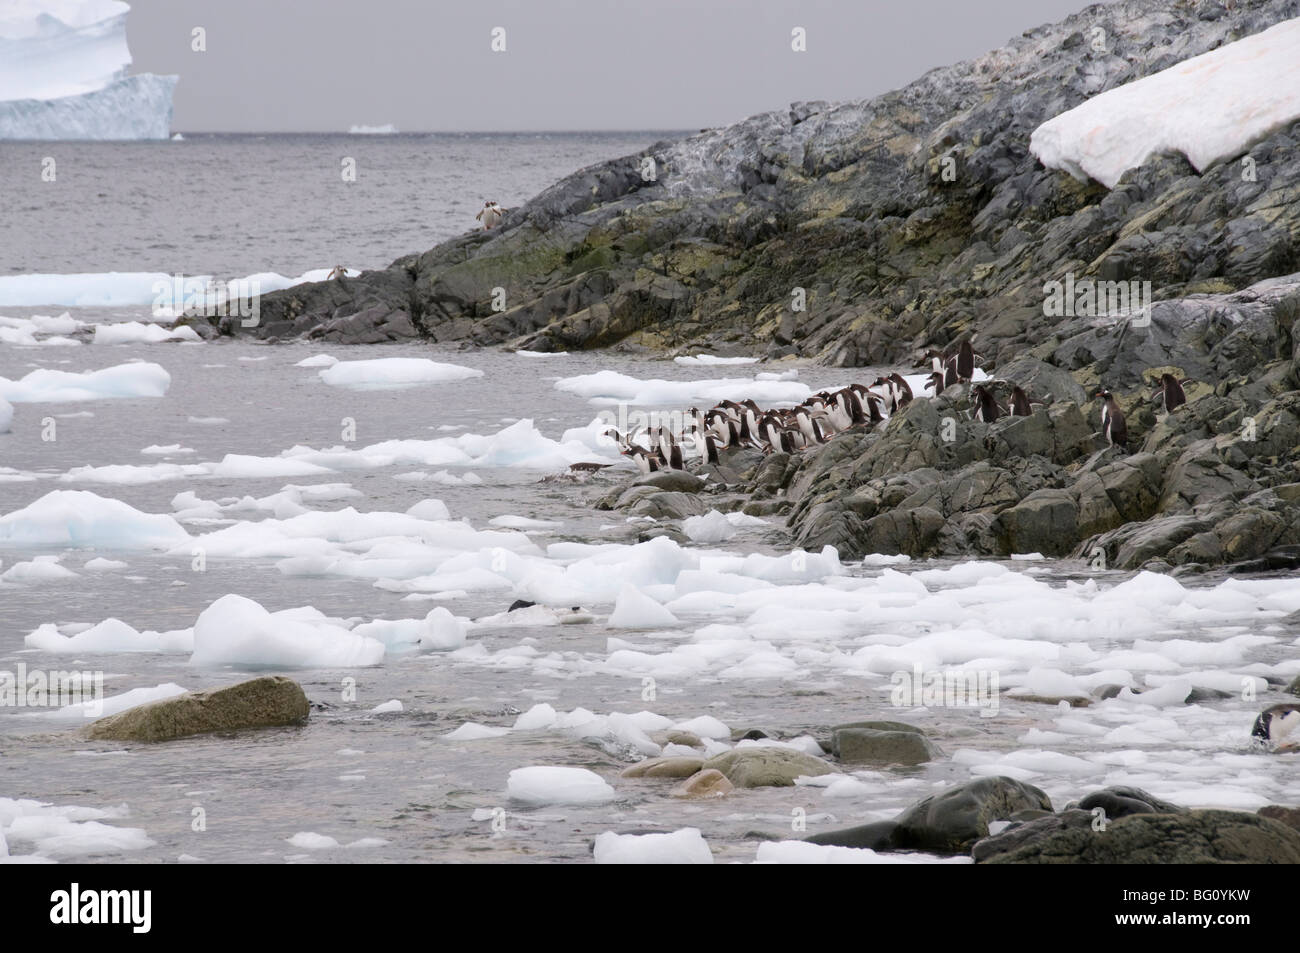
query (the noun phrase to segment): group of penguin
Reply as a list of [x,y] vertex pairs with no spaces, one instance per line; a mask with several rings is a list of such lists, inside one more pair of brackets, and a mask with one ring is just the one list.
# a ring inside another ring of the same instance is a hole
[[[611,428],[604,433],[618,444],[621,454],[632,459],[643,474],[669,469],[684,470],[693,462],[718,465],[721,451],[737,448],[793,453],[824,444],[840,433],[878,425],[914,399],[913,389],[902,375],[894,371],[869,385],[855,383],[834,391],[822,390],[794,407],[763,410],[752,398],[741,401],[724,400],[707,410],[691,407],[680,435],[668,427],[658,425],[625,434]],[[1006,416],[1032,416],[1034,406],[1051,403],[1051,394],[1036,400],[1014,383],[1006,406],[999,402],[995,387],[1009,383],[1001,381],[972,382],[978,357],[969,340],[963,340],[951,354],[931,349],[922,358],[932,368],[923,386],[928,396],[936,396],[956,384],[970,384],[971,418],[987,424]],[[1102,433],[1110,446],[1128,452],[1127,421],[1113,394],[1104,388],[1094,395],[1102,401]],[[1170,373],[1163,373],[1152,396],[1169,412],[1186,403],[1185,383]]]
[[[604,434],[618,443],[621,453],[633,460],[644,474],[667,469],[685,470],[689,463],[718,464],[720,452],[736,448],[793,453],[824,444],[840,433],[878,425],[914,399],[912,387],[902,375],[895,372],[877,378],[871,385],[855,383],[834,391],[824,390],[812,395],[795,407],[763,410],[753,399],[740,401],[724,400],[708,410],[690,407],[680,437],[666,426],[651,426],[644,432],[623,433],[611,428]],[[932,350],[924,356],[933,368],[923,388],[934,395],[958,383],[969,383],[975,371],[976,355],[967,340],[951,355]],[[1009,412],[998,404],[989,383],[973,385],[974,419],[989,421],[1007,414],[1030,416],[1034,402],[1020,387],[1013,387]]]

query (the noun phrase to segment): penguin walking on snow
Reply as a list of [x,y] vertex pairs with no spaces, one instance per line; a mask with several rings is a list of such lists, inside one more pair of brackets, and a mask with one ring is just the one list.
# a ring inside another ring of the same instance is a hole
[[1104,401],[1102,409],[1102,432],[1111,447],[1117,447],[1126,453],[1128,449],[1128,438],[1126,420],[1112,393],[1107,390],[1100,390],[1095,396],[1100,398]]

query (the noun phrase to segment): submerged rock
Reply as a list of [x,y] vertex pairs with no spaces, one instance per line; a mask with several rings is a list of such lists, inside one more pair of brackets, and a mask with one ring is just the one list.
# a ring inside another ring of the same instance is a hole
[[689,777],[671,791],[672,797],[691,799],[717,798],[725,796],[734,790],[735,785],[717,769],[705,769]]
[[301,724],[308,719],[309,703],[301,687],[297,682],[282,676],[263,676],[232,685],[203,692],[189,693],[135,707],[96,721],[84,729],[83,735],[91,740],[159,742],[198,734]]
[[769,786],[792,786],[796,778],[803,776],[818,776],[839,772],[838,768],[823,760],[793,749],[774,746],[755,746],[734,749],[711,758],[704,763],[704,768],[720,771],[735,787],[746,788]]

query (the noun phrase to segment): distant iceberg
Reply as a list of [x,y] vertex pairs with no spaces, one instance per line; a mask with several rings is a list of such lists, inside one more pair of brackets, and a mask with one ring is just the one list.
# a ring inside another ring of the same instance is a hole
[[119,0],[5,0],[0,5],[0,140],[113,140],[166,139],[170,134],[173,92],[178,76],[126,75],[131,58],[126,39],[128,4]]
[[360,125],[354,125],[350,127],[349,134],[358,135],[393,135],[398,133],[397,128],[392,124],[387,124],[378,126]]

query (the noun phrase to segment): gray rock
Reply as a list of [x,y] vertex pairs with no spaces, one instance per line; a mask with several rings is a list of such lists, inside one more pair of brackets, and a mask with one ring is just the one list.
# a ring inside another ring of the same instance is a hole
[[926,798],[908,808],[894,820],[816,835],[807,839],[815,843],[857,847],[868,846],[878,850],[919,850],[945,854],[967,853],[975,842],[989,836],[989,822],[1010,818],[1022,811],[1052,811],[1051,802],[1045,793],[1033,786],[1005,777],[984,777]]
[[1083,811],[1072,811],[1010,829],[976,844],[972,852],[981,863],[1138,864],[1300,863],[1300,832],[1275,820],[1246,813],[1216,810],[1197,810],[1180,813],[1133,813],[1094,830],[1092,815]]
[[744,788],[768,786],[793,786],[795,778],[802,776],[819,776],[840,771],[834,765],[817,758],[789,748],[761,746],[732,749],[705,761],[703,768],[721,771],[736,787]]
[[888,764],[911,765],[926,763],[940,756],[939,749],[922,734],[913,730],[894,731],[865,728],[841,728],[833,733],[833,752],[842,762],[850,764]]
[[1088,794],[1078,802],[1077,807],[1081,810],[1090,812],[1099,807],[1105,812],[1105,816],[1111,820],[1134,813],[1183,813],[1186,809],[1178,805],[1159,799],[1140,789],[1127,786],[1113,786]]
[[309,717],[309,704],[301,687],[293,680],[280,676],[264,676],[209,691],[185,694],[135,707],[95,721],[83,730],[84,736],[91,740],[158,742],[211,732],[230,732],[254,728],[277,727],[301,724]]

